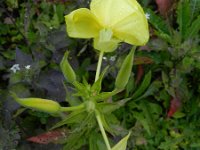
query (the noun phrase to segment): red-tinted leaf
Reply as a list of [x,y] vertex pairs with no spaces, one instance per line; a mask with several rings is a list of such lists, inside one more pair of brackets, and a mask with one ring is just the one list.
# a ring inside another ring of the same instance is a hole
[[156,0],[157,6],[158,6],[158,10],[162,16],[166,16],[172,4],[171,0]]
[[173,116],[176,111],[180,108],[181,104],[181,102],[179,98],[173,98],[170,103],[170,108],[167,114],[167,116],[168,118]]
[[137,85],[139,83],[143,76],[144,72],[143,66],[142,65],[138,65],[137,70],[136,83]]
[[60,129],[58,130],[50,131],[46,133],[41,134],[33,137],[28,138],[27,140],[35,143],[44,144],[48,144],[52,142],[56,143],[58,141],[61,139],[66,137],[67,130],[65,129]]
[[143,57],[139,56],[141,57],[135,57],[134,60],[134,65],[148,64],[152,64],[153,62],[153,60],[151,58],[147,57],[143,56],[145,57],[141,56]]

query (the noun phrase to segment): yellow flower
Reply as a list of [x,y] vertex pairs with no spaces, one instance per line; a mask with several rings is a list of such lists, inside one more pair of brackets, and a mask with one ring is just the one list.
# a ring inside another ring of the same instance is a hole
[[67,25],[67,31],[70,37],[77,38],[94,38],[94,48],[101,51],[107,52],[111,52],[117,48],[119,42],[124,42],[128,43],[132,45],[145,45],[149,38],[148,23],[143,10],[136,0],[92,0],[90,6],[90,10],[86,8],[81,8],[76,10],[65,16],[65,20]]

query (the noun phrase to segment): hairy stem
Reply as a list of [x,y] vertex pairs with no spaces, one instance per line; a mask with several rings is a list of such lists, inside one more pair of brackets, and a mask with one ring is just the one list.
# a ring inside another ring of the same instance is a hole
[[[110,146],[108,138],[104,129],[100,115],[101,114],[97,111],[99,110],[96,110],[95,113],[98,124],[102,135],[107,148],[107,150],[111,150],[111,146]],[[101,51],[99,56],[97,68],[96,72],[95,81],[96,82],[99,78],[101,68],[103,56],[104,52],[102,51]]]
[[96,72],[95,81],[96,82],[98,80],[100,73],[102,62],[102,60],[104,52],[102,51],[101,51],[99,56],[97,68]]

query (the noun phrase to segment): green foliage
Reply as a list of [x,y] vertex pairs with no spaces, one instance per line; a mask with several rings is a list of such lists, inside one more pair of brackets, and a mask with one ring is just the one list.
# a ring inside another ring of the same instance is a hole
[[139,87],[134,93],[132,97],[134,99],[140,97],[138,96],[142,96],[140,95],[143,94],[149,85],[151,81],[151,75],[152,77],[151,72],[151,71],[147,73],[144,78],[140,86]]
[[[98,111],[103,126],[109,135],[109,141],[113,149],[122,149],[127,145],[127,150],[153,150],[158,149],[165,150],[180,149],[187,150],[200,148],[200,143],[199,139],[200,135],[199,129],[200,119],[200,80],[199,76],[200,72],[199,32],[200,28],[200,0],[185,0],[175,1],[167,17],[158,15],[154,1],[148,0],[144,0],[138,1],[148,8],[144,11],[150,14],[149,20],[152,37],[146,47],[136,48],[133,66],[129,67],[129,73],[122,72],[122,77],[118,77],[118,73],[125,59],[130,47],[122,44],[117,51],[106,55],[103,61],[103,70],[98,80],[93,83],[97,55],[92,51],[90,41],[69,39],[66,34],[63,16],[76,8],[84,7],[88,5],[88,1],[84,0],[72,1],[68,1],[65,3],[55,2],[42,2],[7,0],[0,3],[1,8],[0,12],[1,20],[0,37],[0,71],[1,75],[0,80],[0,113],[0,149],[29,149],[30,145],[25,139],[31,136],[37,135],[48,130],[65,127],[70,131],[58,143],[63,145],[63,149],[77,150],[79,149],[102,150],[106,150],[106,145],[100,131],[96,116]],[[53,116],[46,113],[33,111],[28,109],[18,108],[20,107],[10,96],[9,91],[13,91],[20,97],[37,97],[53,99],[62,106],[59,115]],[[167,117],[171,107],[171,101],[174,97],[180,99],[181,105],[171,117]],[[50,144],[46,145],[35,144],[31,144],[36,149],[56,149]],[[10,68],[15,64],[19,64],[20,69],[14,73]],[[123,90],[114,89],[116,82],[125,84],[119,87],[126,88]],[[143,72],[138,71],[138,64],[142,66]],[[65,54],[66,49],[70,53],[69,57]],[[146,62],[146,58],[150,59],[152,62]],[[117,60],[110,60],[114,56]],[[131,135],[127,135],[128,131],[131,131]],[[25,68],[30,65],[29,69]]]
[[189,27],[191,19],[190,21],[190,19],[191,15],[190,17],[190,9],[189,0],[182,0],[184,1],[180,1],[178,5],[177,12],[177,22],[179,26],[179,30],[182,38],[185,39],[186,35],[185,37],[187,29]]

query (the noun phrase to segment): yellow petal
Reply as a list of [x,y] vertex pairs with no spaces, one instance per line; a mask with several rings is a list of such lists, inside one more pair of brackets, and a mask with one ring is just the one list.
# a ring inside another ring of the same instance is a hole
[[112,27],[114,33],[114,37],[115,36],[121,40],[127,43],[134,45],[144,45],[148,42],[149,36],[149,32],[147,20],[144,14],[145,13],[136,12],[132,14],[116,24]]
[[96,21],[96,17],[92,14],[90,10],[85,8],[80,8],[82,9],[78,9],[70,13],[70,14],[65,16],[65,20],[67,25],[67,31],[70,37],[79,38],[92,38],[98,36],[99,31],[100,27],[100,26],[97,20]]
[[141,11],[139,7],[138,9],[138,3],[134,0],[92,0],[92,1],[90,5],[91,12],[98,18],[99,22],[101,22],[102,26],[107,27],[109,27],[117,23],[128,16],[136,11]]

